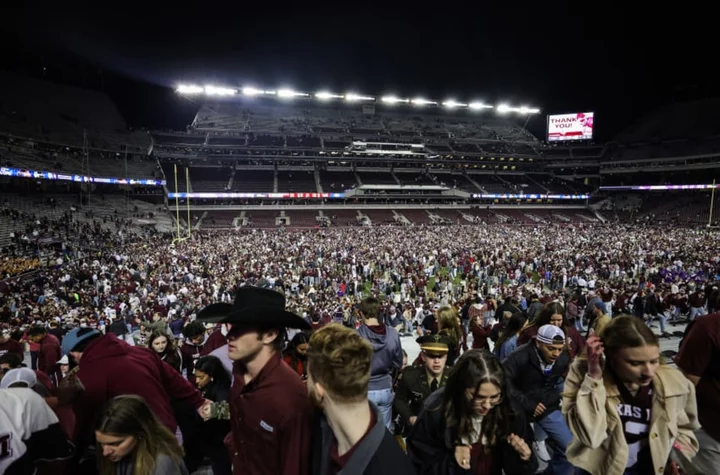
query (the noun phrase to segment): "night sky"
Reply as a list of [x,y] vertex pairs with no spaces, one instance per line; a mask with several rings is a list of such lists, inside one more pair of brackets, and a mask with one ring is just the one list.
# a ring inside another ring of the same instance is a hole
[[[232,86],[251,84],[272,88],[287,86],[312,92],[322,89],[341,92],[350,90],[377,95],[392,93],[412,97],[475,99],[539,107],[545,114],[595,110],[598,139],[605,140],[664,103],[717,95],[714,28],[708,26],[714,15],[694,11],[684,16],[678,5],[644,7],[638,3],[518,1],[397,3],[385,2],[314,4],[307,2],[241,2],[190,2],[159,7],[151,3],[103,3],[102,11],[97,7],[70,12],[33,4],[32,10],[2,8],[2,68],[108,91],[132,126],[183,128],[191,120],[196,104],[174,94],[170,88],[180,82],[215,83]],[[543,114],[531,120],[530,130],[543,132]]]

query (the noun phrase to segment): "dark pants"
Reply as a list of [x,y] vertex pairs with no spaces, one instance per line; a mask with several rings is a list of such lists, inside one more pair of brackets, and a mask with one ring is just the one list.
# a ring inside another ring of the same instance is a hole
[[177,423],[182,434],[184,453],[185,451],[184,462],[189,473],[196,471],[202,463],[204,457],[203,448],[203,443],[201,435],[201,424],[202,422],[191,405],[183,401],[177,401],[173,400],[172,405]]
[[39,351],[33,351],[29,354],[31,354],[31,366],[32,370],[36,371],[37,370],[39,354]]
[[212,469],[214,475],[232,475],[232,465],[227,447],[222,443],[221,445],[207,449],[207,454],[210,460]]

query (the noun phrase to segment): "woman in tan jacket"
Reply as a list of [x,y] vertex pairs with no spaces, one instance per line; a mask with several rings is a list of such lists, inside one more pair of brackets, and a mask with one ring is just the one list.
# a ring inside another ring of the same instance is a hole
[[672,473],[670,455],[673,449],[679,450],[684,458],[691,459],[699,449],[693,431],[699,428],[694,387],[678,370],[660,365],[660,350],[657,336],[638,318],[626,315],[616,317],[604,328],[600,337],[593,335],[587,340],[587,354],[576,359],[571,368],[564,386],[562,410],[574,437],[566,452],[568,460],[575,466],[593,475],[636,475]]

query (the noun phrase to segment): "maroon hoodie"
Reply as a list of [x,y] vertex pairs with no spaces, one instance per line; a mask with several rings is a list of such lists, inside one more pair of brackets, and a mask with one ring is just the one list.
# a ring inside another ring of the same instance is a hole
[[177,426],[171,404],[171,394],[173,400],[183,400],[198,408],[205,402],[201,393],[196,389],[174,369],[166,363],[151,349],[134,347],[120,340],[112,333],[98,338],[89,345],[83,353],[79,365],[77,376],[86,389],[74,404],[77,421],[77,432],[80,437],[93,437],[93,424],[105,403],[118,395],[133,394],[143,397],[160,421],[174,434]]
[[48,333],[40,342],[40,348],[37,366],[38,370],[42,371],[48,375],[53,373],[55,371],[57,363],[61,357],[61,352],[60,343],[57,337]]
[[0,357],[6,353],[14,353],[18,355],[22,358],[24,358],[24,351],[21,345],[17,341],[10,339],[4,343],[0,343]]
[[191,384],[195,384],[194,368],[194,364],[199,357],[208,355],[213,351],[227,344],[227,339],[219,329],[209,335],[201,345],[195,345],[186,341],[180,348],[182,359],[182,369],[187,370],[187,378]]

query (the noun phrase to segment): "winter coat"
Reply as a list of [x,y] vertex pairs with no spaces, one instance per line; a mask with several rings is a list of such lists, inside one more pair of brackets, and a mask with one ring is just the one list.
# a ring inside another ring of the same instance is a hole
[[502,362],[510,385],[510,395],[523,409],[528,419],[532,418],[538,403],[543,403],[547,410],[534,420],[540,419],[560,408],[560,389],[563,376],[567,371],[570,363],[567,350],[563,351],[554,363],[550,373],[546,375],[541,368],[539,355],[534,340],[526,344],[519,346]]
[[[419,475],[449,475],[472,474],[473,470],[464,470],[457,463],[454,456],[456,435],[452,429],[446,427],[442,408],[444,388],[432,394],[424,403],[424,407],[411,431],[407,441],[408,454]],[[498,441],[492,450],[492,462],[491,475],[500,475],[504,473],[511,475],[527,475],[534,474],[537,469],[537,459],[533,456],[527,461],[523,461],[515,450],[504,439]],[[511,424],[511,432],[523,438],[530,448],[534,439],[534,434],[522,409],[512,401],[513,416]]]
[[[583,358],[575,361],[570,370],[564,387],[562,410],[573,435],[572,440],[566,451],[567,459],[575,466],[583,469],[594,475],[620,475],[624,473],[629,455],[628,445],[625,439],[622,423],[617,411],[620,400],[620,392],[612,377],[605,376],[603,380],[594,380],[587,375],[587,360]],[[650,431],[648,439],[655,473],[663,475],[673,446],[678,449],[690,460],[698,452],[698,443],[693,432],[700,427],[698,420],[694,386],[679,370],[660,365],[653,380],[653,396]]]
[[142,396],[158,418],[171,432],[175,433],[177,426],[171,405],[171,399],[186,401],[198,409],[205,401],[199,391],[195,388],[151,349],[132,347],[112,334],[97,337],[82,354],[77,375],[85,390],[74,404],[79,437],[89,437],[88,441],[93,440],[93,423],[105,403],[118,395],[131,394]]

